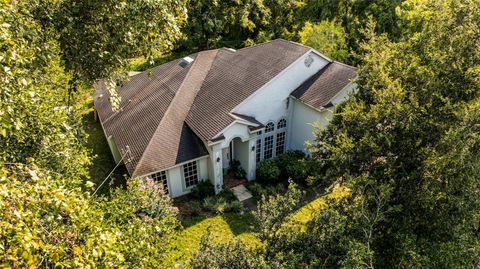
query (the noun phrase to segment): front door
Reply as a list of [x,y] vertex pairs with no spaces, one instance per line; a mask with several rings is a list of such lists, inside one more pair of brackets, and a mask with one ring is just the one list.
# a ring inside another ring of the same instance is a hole
[[233,158],[233,141],[231,141],[228,147],[222,149],[222,154],[223,168],[229,168],[229,165]]

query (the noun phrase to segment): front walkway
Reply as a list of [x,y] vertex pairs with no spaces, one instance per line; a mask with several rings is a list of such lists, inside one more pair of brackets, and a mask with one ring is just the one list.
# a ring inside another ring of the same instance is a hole
[[252,195],[243,184],[232,188],[232,190],[239,201],[242,202],[253,197]]
[[257,209],[256,203],[252,195],[244,185],[242,184],[231,189],[237,198],[245,207],[246,208],[252,211]]

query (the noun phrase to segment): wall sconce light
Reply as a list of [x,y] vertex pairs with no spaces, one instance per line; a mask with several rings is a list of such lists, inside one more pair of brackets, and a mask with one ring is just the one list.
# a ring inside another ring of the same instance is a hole
[[255,151],[255,146],[252,146],[251,150],[252,152]]
[[219,162],[220,162],[220,157],[217,157],[216,161]]

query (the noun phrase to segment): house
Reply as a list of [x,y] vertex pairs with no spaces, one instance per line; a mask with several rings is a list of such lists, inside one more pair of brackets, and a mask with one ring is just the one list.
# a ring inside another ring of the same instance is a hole
[[112,112],[108,93],[102,80],[95,85],[94,104],[116,163],[123,161],[131,177],[150,177],[163,183],[165,188],[173,198],[186,194],[200,181],[210,180],[218,193],[223,187],[223,171],[233,159],[239,160],[248,180],[255,179],[256,165],[260,160],[272,158],[290,149],[305,150],[305,141],[313,139],[312,124],[316,123],[323,127],[327,125],[337,104],[345,100],[356,87],[352,81],[356,76],[356,68],[333,61],[311,48],[294,42],[279,39],[269,42],[237,50],[225,48],[199,52],[164,64],[145,72],[132,74],[129,80],[118,86],[118,91],[121,98],[120,109]]

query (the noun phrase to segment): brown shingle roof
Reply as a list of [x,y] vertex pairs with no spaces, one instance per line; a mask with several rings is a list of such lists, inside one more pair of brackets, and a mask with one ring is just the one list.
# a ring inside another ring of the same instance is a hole
[[130,162],[126,164],[127,169],[131,175],[137,163],[140,159],[174,96],[177,90],[184,79],[191,65],[183,68],[178,65],[181,59],[170,62],[134,76],[121,87],[118,90],[121,97],[120,111],[113,112],[110,104],[108,100],[108,94],[102,81],[97,83],[95,92],[93,96],[95,106],[103,126],[106,136],[113,136],[115,142],[120,152],[125,151],[128,144],[130,151]]
[[[184,123],[188,113],[201,86],[210,69],[218,50],[200,52],[191,66],[187,74],[170,103],[160,122],[157,126],[155,133],[146,148],[132,175],[133,176],[138,176],[164,169],[178,164],[177,160],[183,160],[193,155],[186,153],[189,151],[188,146],[195,144],[193,141],[185,144],[182,140],[182,133],[189,133],[189,129]],[[205,151],[205,156],[209,153]]]
[[305,103],[316,108],[321,108],[326,107],[332,98],[346,86],[356,77],[357,73],[356,68],[337,62],[331,62],[297,88],[291,95]]
[[219,50],[216,58],[201,88],[187,117],[186,121],[195,133],[205,141],[209,141],[231,123],[233,119],[229,114],[235,107],[277,75],[301,56],[310,50],[310,48],[296,43],[280,39],[250,47],[240,49],[235,52],[225,49]]

